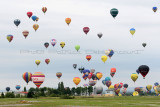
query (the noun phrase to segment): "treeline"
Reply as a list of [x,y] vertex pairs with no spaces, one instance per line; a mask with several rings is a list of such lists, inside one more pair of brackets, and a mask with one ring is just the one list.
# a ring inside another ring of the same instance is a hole
[[[53,88],[46,87],[40,88],[35,88],[31,87],[28,91],[28,94],[25,96],[20,96],[20,94],[16,94],[16,96],[14,92],[7,92],[4,96],[4,93],[1,94],[1,98],[18,98],[22,97],[31,98],[46,97],[59,97],[64,98],[62,97],[72,98],[74,98],[70,96],[89,96],[91,95],[93,91],[93,87],[92,86],[84,87],[75,87],[77,88],[73,87],[72,88],[66,87],[64,87],[64,86],[63,82],[59,83],[58,82],[58,87],[57,89]],[[26,87],[24,87],[24,92],[26,92]]]

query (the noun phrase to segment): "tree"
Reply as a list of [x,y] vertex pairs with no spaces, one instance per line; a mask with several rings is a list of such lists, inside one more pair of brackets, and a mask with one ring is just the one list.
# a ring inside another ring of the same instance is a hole
[[85,92],[86,96],[88,92],[88,88],[86,87],[85,87]]
[[77,95],[81,95],[81,87],[77,87],[76,90]]
[[24,87],[24,92],[26,92],[26,87]]
[[72,87],[71,92],[72,95],[75,95],[76,90],[75,87]]
[[85,93],[85,88],[82,87],[82,95],[86,94]]
[[93,87],[91,86],[89,86],[88,89],[89,97],[93,91]]
[[7,98],[15,98],[15,96],[13,92],[7,92],[5,96]]
[[5,97],[3,91],[1,94],[1,98],[4,98]]

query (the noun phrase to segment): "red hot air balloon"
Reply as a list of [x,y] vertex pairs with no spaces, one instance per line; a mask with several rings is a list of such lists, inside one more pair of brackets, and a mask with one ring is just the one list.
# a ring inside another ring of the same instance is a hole
[[27,35],[28,37],[29,31],[26,30],[22,32],[23,35],[26,39]]
[[146,65],[141,65],[138,69],[138,70],[143,77],[144,80],[146,78],[144,77],[148,74],[149,70],[149,67]]
[[45,59],[46,64],[49,64],[50,63],[50,59]]
[[111,68],[110,75],[113,77],[114,76],[116,72],[116,68]]
[[90,61],[92,57],[91,55],[87,55],[86,58],[89,62]]
[[45,79],[45,75],[41,72],[34,72],[36,73],[32,74],[32,80],[35,85],[39,88],[44,81]]
[[88,76],[89,81],[92,77],[93,73],[89,73]]
[[30,18],[31,17],[33,13],[31,12],[27,12],[27,16]]
[[90,30],[89,27],[84,27],[83,30],[86,35],[89,31]]

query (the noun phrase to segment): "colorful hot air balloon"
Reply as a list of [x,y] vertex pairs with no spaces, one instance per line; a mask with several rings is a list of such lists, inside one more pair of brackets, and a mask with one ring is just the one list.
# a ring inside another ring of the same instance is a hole
[[157,7],[153,7],[152,9],[155,13],[156,12],[158,8]]
[[157,82],[155,82],[154,85],[157,86],[160,84]]
[[86,58],[89,62],[90,61],[92,57],[91,55],[87,55]]
[[50,59],[45,59],[46,64],[49,64],[50,63]]
[[13,35],[7,35],[7,39],[10,43],[13,39]]
[[90,72],[90,70],[86,69],[85,69],[81,72],[84,74],[89,74]]
[[75,48],[77,51],[77,53],[80,48],[80,45],[76,45]]
[[15,89],[16,88],[18,90],[22,87],[20,85],[16,85]]
[[104,80],[102,80],[102,84],[105,85],[106,85],[106,81]]
[[138,78],[138,75],[136,73],[132,73],[131,75],[131,79],[135,82]]
[[142,43],[142,46],[145,47],[146,47],[147,44],[146,43]]
[[138,69],[140,73],[143,77],[144,80],[146,78],[144,77],[148,74],[149,70],[149,67],[146,65],[141,65]]
[[37,65],[37,66],[42,62],[40,60],[36,60],[35,62]]
[[75,77],[74,79],[73,77],[73,81],[77,86],[81,81],[82,80],[78,77]]
[[31,81],[32,74],[30,72],[26,72],[24,74],[23,72],[22,78],[26,81],[27,85],[29,81]]
[[59,78],[60,79],[62,75],[62,73],[61,72],[57,72],[56,74],[57,78]]
[[73,64],[73,68],[76,69],[77,68],[77,64]]
[[123,86],[124,88],[128,88],[128,84],[124,84]]
[[61,42],[60,45],[63,49],[65,45],[65,42]]
[[47,10],[47,8],[45,7],[43,7],[42,10],[44,13],[45,14]]
[[14,24],[18,27],[21,22],[19,19],[15,19],[14,22]]
[[100,72],[98,72],[97,71],[96,76],[99,81],[103,76],[104,75]]
[[136,29],[132,28],[131,27],[130,32],[133,36],[135,34],[135,30]]
[[25,38],[28,36],[29,32],[30,31],[24,30],[22,33]]
[[106,86],[109,88],[112,83],[111,81],[106,81]]
[[107,89],[114,89],[114,86],[113,85],[109,85],[111,86]]
[[83,30],[85,34],[88,34],[89,30],[90,30],[89,27],[84,27]]
[[123,83],[119,83],[119,84],[118,88],[122,88],[123,87]]
[[92,77],[93,73],[92,72],[88,74],[88,79],[90,80]]
[[112,49],[109,49],[110,53],[107,55],[111,58],[113,56],[114,52]]
[[88,87],[88,84],[85,84],[82,86],[87,87]]
[[97,80],[96,74],[93,74],[92,77],[93,80]]
[[98,82],[95,80],[91,81],[90,80],[88,84],[91,86],[93,86]]
[[95,72],[95,69],[93,69],[89,70],[93,73]]
[[105,80],[106,81],[111,81],[111,78],[110,77],[106,77]]
[[6,91],[9,92],[10,91],[10,87],[6,87]]
[[101,59],[104,63],[106,62],[108,58],[106,57],[108,56],[102,56]]
[[39,27],[39,25],[38,24],[34,24],[33,27],[36,32]]
[[32,20],[35,21],[36,21],[37,17],[38,16],[32,16]]
[[114,90],[117,96],[119,94],[120,90],[119,88],[115,88]]
[[118,14],[119,13],[118,10],[116,8],[114,8],[110,10],[110,13],[113,17],[114,19]]
[[114,76],[116,72],[116,68],[111,68],[110,75],[113,77]]
[[41,72],[34,72],[36,73],[32,74],[32,79],[33,83],[37,86],[38,89],[44,81],[45,79],[45,75]]
[[139,93],[136,91],[134,91],[133,94],[133,96],[139,96]]
[[100,39],[103,35],[102,33],[98,33],[97,35]]
[[152,85],[147,85],[146,88],[148,91],[151,91],[152,87]]
[[27,12],[27,16],[30,18],[31,17],[33,13],[31,12]]
[[56,45],[57,41],[56,39],[51,39],[50,43],[51,43],[53,47]]
[[68,25],[68,27],[71,22],[71,18],[66,18],[65,21]]
[[37,22],[39,19],[39,17],[37,17],[35,21]]
[[82,78],[85,80],[88,78],[88,74],[83,74]]
[[44,45],[47,49],[49,45],[49,43],[47,42],[45,42]]

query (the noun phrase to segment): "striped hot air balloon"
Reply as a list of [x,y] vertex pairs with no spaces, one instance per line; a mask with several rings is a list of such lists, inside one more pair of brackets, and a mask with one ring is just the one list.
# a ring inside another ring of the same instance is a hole
[[44,13],[45,14],[47,10],[47,8],[45,7],[43,7],[42,10]]
[[30,72],[26,72],[24,74],[23,72],[22,78],[26,81],[27,85],[29,81],[31,81],[32,74]]
[[13,39],[13,35],[7,35],[7,39],[10,43]]
[[18,90],[22,87],[20,85],[16,85],[15,89],[16,88]]
[[30,31],[24,30],[22,33],[25,38],[28,36],[29,32]]
[[61,78],[62,74],[61,72],[57,72],[56,75],[59,79]]
[[91,55],[87,55],[86,58],[89,62],[90,61],[92,57]]
[[35,72],[32,76],[32,80],[35,85],[39,88],[44,81],[45,79],[45,75],[41,72]]

